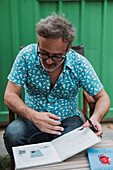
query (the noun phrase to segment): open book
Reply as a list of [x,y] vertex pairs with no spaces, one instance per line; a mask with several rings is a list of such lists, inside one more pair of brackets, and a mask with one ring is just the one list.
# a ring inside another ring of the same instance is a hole
[[36,144],[27,145],[15,147],[13,147],[13,150],[16,168],[18,169],[31,167],[36,166],[46,165],[55,163],[59,163],[72,156],[94,145],[99,142],[100,142],[100,140],[91,129],[87,127],[87,128],[80,127],[76,129],[51,141],[52,142],[47,142]]

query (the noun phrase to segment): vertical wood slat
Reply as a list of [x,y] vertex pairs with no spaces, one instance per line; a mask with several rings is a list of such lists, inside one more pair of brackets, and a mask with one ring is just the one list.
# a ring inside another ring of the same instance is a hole
[[[35,27],[36,29],[36,24],[40,19],[41,18],[40,13],[41,13],[40,9],[40,5],[39,1],[33,0],[34,6],[34,21]],[[37,35],[35,38],[35,42],[37,42]]]
[[10,43],[12,43],[13,59],[14,60],[16,52],[19,50],[19,29],[18,20],[18,16],[17,1],[15,0],[16,1],[12,0],[9,2],[11,2],[10,5],[11,14],[11,18],[12,32],[12,42]]
[[59,0],[58,5],[58,12],[61,13],[63,9],[63,2],[60,0]]
[[101,48],[101,55],[102,53],[101,58],[101,80],[104,81],[104,73],[103,75],[104,69],[104,64],[105,62],[104,61],[106,56],[105,55],[105,49],[106,45],[105,41],[106,41],[105,37],[106,31],[107,27],[106,29],[107,23],[107,0],[104,0],[103,3],[103,13],[102,17],[103,15],[102,26],[102,39],[101,43],[102,41]]
[[88,107],[87,102],[84,91],[83,92],[83,113],[88,116],[88,108],[87,105]]
[[85,24],[84,25],[85,19],[85,0],[82,0],[81,3],[81,16],[80,29],[81,27],[80,33],[81,31],[80,36],[80,44],[84,44],[85,42],[84,32],[84,28]]

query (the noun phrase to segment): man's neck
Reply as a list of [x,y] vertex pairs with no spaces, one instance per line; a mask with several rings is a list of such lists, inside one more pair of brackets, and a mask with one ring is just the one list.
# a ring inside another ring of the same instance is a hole
[[53,87],[57,81],[64,67],[64,62],[58,69],[52,72],[48,72],[48,74],[50,78],[50,89],[52,90]]

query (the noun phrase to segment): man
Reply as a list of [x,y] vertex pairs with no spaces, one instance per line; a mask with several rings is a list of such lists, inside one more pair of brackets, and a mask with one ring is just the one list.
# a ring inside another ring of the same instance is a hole
[[[105,91],[94,70],[90,63],[82,56],[78,54],[71,49],[72,43],[75,37],[75,30],[70,22],[63,18],[57,15],[53,15],[42,19],[41,19],[36,28],[38,39],[38,43],[29,45],[20,51],[14,63],[11,71],[8,77],[9,81],[6,89],[4,99],[6,105],[20,116],[17,120],[13,121],[7,128],[4,137],[6,147],[10,155],[13,157],[12,150],[12,146],[17,146],[27,144],[49,141],[78,127],[82,125],[86,127],[91,125],[87,122],[84,124],[80,116],[80,113],[78,109],[78,93],[81,86],[88,94],[92,96],[96,103],[94,112],[92,117],[90,118],[98,130],[97,135],[99,136],[103,133],[102,128],[100,124],[101,119],[105,116],[109,108],[110,104],[109,98]],[[21,93],[23,86],[25,90],[25,104],[19,97]]]

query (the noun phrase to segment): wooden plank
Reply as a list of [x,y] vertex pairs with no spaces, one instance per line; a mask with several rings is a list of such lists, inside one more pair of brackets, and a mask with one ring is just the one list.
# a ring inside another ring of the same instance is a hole
[[87,170],[89,169],[89,167],[88,162],[84,163],[83,161],[83,163],[79,162],[77,165],[76,162],[73,164],[61,164],[63,163],[59,164],[56,164],[47,166],[35,167],[34,167],[29,170],[40,170],[38,169],[45,170],[51,170],[49,169],[56,170],[64,170],[77,169],[82,170],[80,169],[87,168]]
[[104,138],[101,142],[91,147],[92,148],[100,148],[105,147],[109,148],[110,146],[110,148],[113,147],[113,141],[111,140],[104,140]]
[[[90,167],[83,167],[82,170],[90,170]],[[76,170],[80,170],[80,168],[76,168]],[[75,169],[71,169],[69,170],[73,170]]]

